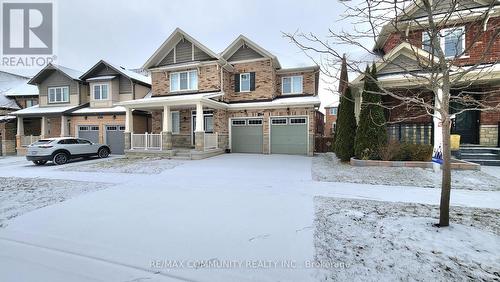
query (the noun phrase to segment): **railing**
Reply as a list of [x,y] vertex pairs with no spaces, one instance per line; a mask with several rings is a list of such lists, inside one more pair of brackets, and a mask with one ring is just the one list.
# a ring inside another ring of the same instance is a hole
[[204,146],[205,150],[210,149],[217,149],[218,147],[218,133],[205,133],[204,136]]
[[28,146],[37,141],[40,140],[40,136],[35,136],[32,135],[28,136],[21,136],[21,146]]
[[161,150],[162,148],[162,138],[161,134],[158,134],[146,133],[144,134],[131,134],[131,149],[153,150]]

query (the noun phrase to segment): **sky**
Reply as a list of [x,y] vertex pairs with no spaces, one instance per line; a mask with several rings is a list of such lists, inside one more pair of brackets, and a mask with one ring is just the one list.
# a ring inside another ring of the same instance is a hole
[[[227,0],[217,1],[185,0],[181,1],[153,0],[134,1],[112,0],[76,0],[66,1],[56,0],[57,12],[57,63],[72,68],[83,71],[87,70],[99,60],[104,59],[127,68],[139,68],[178,26],[216,53],[223,51],[239,34],[243,34],[278,57],[283,67],[311,65],[315,63],[295,46],[282,36],[282,32],[312,32],[321,37],[326,36],[329,28],[333,28],[343,9],[339,2],[332,0],[284,1],[253,1]],[[330,91],[326,90],[328,83],[320,81],[320,96],[323,106],[331,103],[336,99]]]

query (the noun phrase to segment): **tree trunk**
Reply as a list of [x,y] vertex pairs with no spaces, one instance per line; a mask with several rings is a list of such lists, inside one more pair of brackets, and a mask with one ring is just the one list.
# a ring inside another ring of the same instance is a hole
[[451,179],[451,159],[450,136],[450,130],[451,122],[449,118],[443,118],[442,127],[442,134],[443,138],[442,145],[443,160],[442,171],[442,185],[440,207],[440,215],[439,226],[444,227],[449,226],[449,217],[450,201]]

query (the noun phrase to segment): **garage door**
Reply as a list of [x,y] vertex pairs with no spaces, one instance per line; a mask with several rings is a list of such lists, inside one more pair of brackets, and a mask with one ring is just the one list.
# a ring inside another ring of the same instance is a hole
[[109,147],[110,147],[112,154],[124,154],[124,134],[125,126],[106,126],[106,142]]
[[303,117],[285,117],[281,118],[271,118],[271,153],[278,154],[286,154],[305,155],[308,153],[307,122],[307,118]]
[[231,151],[237,153],[263,153],[263,130],[262,119],[233,119],[231,123]]
[[83,126],[79,126],[78,129],[78,137],[81,138],[86,139],[94,143],[99,143],[99,126],[87,125]]

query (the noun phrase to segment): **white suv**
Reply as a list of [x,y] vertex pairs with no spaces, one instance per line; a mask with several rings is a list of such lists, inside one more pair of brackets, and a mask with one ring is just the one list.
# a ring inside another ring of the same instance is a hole
[[26,157],[27,159],[37,165],[44,165],[48,160],[58,165],[64,164],[69,160],[73,158],[96,156],[103,158],[108,157],[111,152],[110,148],[106,145],[90,142],[89,140],[70,137],[63,137],[59,138],[52,138],[42,139],[28,146]]

